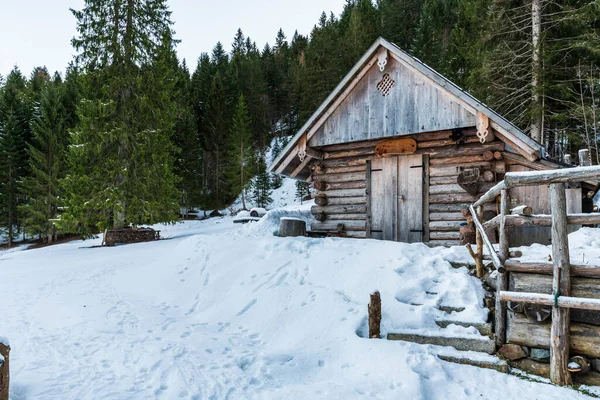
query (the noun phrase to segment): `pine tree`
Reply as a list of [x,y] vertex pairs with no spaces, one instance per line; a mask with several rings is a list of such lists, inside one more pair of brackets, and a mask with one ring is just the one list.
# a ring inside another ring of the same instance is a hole
[[30,136],[29,122],[31,110],[26,91],[26,80],[16,67],[7,77],[5,86],[0,89],[0,221],[8,230],[8,247],[12,246],[16,228],[18,229],[20,222],[18,208],[23,202],[20,185],[21,180],[28,174],[27,141]]
[[83,70],[83,100],[78,104],[79,126],[73,133],[73,146],[70,154],[73,172],[66,181],[69,211],[63,220],[67,229],[84,233],[113,226],[171,221],[176,215],[178,194],[175,186],[176,178],[173,172],[173,154],[175,150],[171,141],[175,120],[175,109],[170,97],[172,82],[169,78],[169,70],[160,55],[176,44],[172,37],[170,14],[165,0],[116,1],[98,0],[86,0],[83,10],[72,12],[76,18],[79,35],[71,41],[78,52],[77,61]]
[[265,208],[274,201],[271,196],[272,190],[271,180],[267,171],[266,170],[266,165],[264,157],[260,157],[258,160],[257,169],[257,174],[252,181],[250,193],[250,199],[256,207]]
[[304,181],[297,180],[295,184],[296,186],[296,197],[300,199],[300,200],[302,204],[303,198],[309,194],[310,194],[309,185],[309,183]]
[[241,193],[242,199],[242,208],[246,209],[245,189],[255,173],[255,166],[254,153],[251,144],[251,137],[249,129],[250,122],[246,105],[243,95],[240,95],[234,114],[231,126],[231,132],[229,140],[228,161],[228,165],[226,169],[226,174],[230,188],[230,192],[232,196],[236,196]]
[[64,119],[65,115],[62,92],[61,82],[56,80],[52,83],[47,84],[40,91],[40,104],[32,123],[33,141],[28,150],[30,161],[31,176],[27,177],[23,183],[23,190],[28,199],[26,204],[20,206],[24,216],[23,222],[25,229],[29,234],[42,236],[45,242],[51,243],[56,231],[53,220],[57,218],[60,201],[60,187],[59,182],[66,170],[65,160],[68,138]]

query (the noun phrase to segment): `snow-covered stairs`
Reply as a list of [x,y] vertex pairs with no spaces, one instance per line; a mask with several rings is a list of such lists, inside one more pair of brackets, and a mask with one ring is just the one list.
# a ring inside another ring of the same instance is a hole
[[442,346],[450,346],[461,351],[472,351],[490,354],[495,353],[495,344],[493,340],[488,337],[475,338],[469,337],[438,336],[410,333],[389,333],[387,337],[388,340],[399,340],[422,344],[428,344]]

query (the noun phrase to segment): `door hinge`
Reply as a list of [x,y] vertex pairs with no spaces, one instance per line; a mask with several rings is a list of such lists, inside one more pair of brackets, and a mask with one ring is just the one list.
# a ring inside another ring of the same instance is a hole
[[378,233],[383,233],[383,231],[381,230],[375,230],[371,229],[370,232],[373,233],[373,232]]
[[415,229],[411,229],[410,232],[417,232],[424,233],[424,230],[422,229],[419,230]]
[[413,166],[410,166],[410,168],[424,168],[424,166],[422,165],[417,165]]
[[382,171],[382,169],[372,169],[369,171],[373,172]]

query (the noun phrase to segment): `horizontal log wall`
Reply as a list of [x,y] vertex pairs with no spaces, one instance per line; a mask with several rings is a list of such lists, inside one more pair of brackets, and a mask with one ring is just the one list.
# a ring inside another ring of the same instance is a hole
[[[431,243],[447,245],[459,244],[459,231],[461,224],[466,222],[461,212],[488,190],[506,171],[506,164],[502,156],[505,150],[504,142],[497,140],[483,144],[479,143],[475,128],[463,129],[463,137],[460,145],[451,139],[452,131],[432,132],[409,136],[417,141],[417,154],[427,154],[429,159],[428,194],[428,204],[424,204],[424,220],[429,226],[429,238],[423,238]],[[323,220],[312,222],[311,229],[316,230],[338,232],[342,227],[349,237],[368,237],[368,202],[367,161],[375,157],[375,147],[384,140],[378,140],[330,145],[319,149],[323,155],[323,160],[314,160],[311,165],[312,173],[311,177],[317,191],[318,205],[313,207],[312,212]],[[492,181],[480,183],[478,194],[469,194],[457,184],[457,176],[463,169],[477,166],[482,171],[491,171]],[[496,208],[494,204],[488,204],[485,209],[494,212]]]

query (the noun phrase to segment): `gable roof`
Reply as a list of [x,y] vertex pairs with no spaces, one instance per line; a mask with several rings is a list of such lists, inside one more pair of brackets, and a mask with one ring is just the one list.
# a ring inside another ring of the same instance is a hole
[[461,104],[475,113],[480,112],[484,114],[489,118],[491,127],[496,130],[501,139],[508,142],[517,151],[525,155],[532,161],[543,156],[543,147],[513,124],[431,68],[417,59],[411,56],[392,43],[383,38],[379,37],[325,100],[296,134],[269,167],[269,172],[274,172],[295,177],[303,166],[296,159],[299,141],[306,141],[306,133],[313,134],[327,119],[339,105],[337,100],[353,88],[352,83],[360,79],[373,65],[376,60],[376,55],[382,48],[386,49],[394,59],[408,66],[431,81],[437,86],[442,88],[452,96]]

